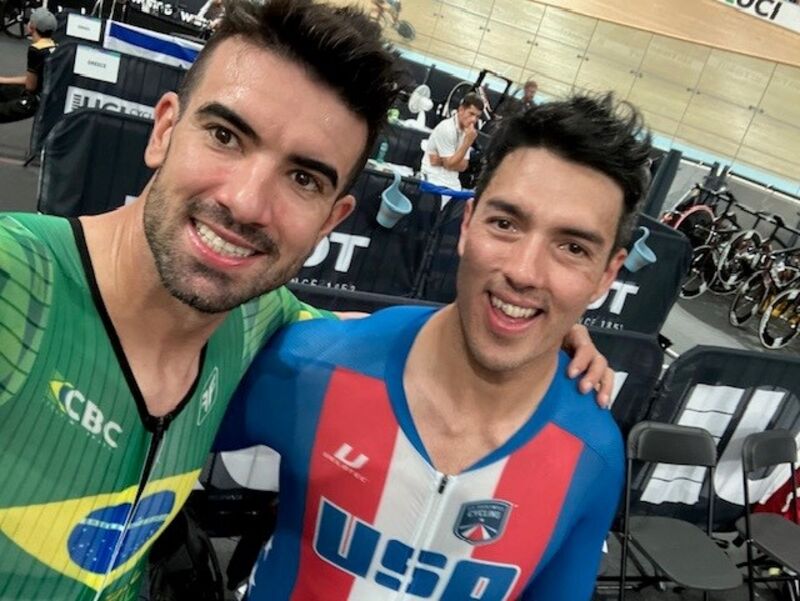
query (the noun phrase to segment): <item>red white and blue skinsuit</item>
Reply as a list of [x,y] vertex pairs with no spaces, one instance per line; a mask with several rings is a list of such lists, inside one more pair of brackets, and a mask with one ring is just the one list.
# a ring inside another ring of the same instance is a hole
[[566,378],[567,357],[562,352],[556,376],[533,416],[503,445],[460,474],[446,476],[433,467],[412,420],[401,381],[408,352],[421,327],[433,313],[431,309],[405,307],[385,310],[363,320],[315,320],[287,328],[256,358],[231,405],[217,444],[220,450],[265,444],[281,453],[278,523],[273,537],[259,558],[247,599],[258,601],[373,601],[433,599],[444,601],[496,601],[510,599],[542,601],[585,601],[591,597],[604,540],[616,510],[623,481],[624,461],[621,436],[610,414],[597,406],[593,397],[579,394],[575,381]]

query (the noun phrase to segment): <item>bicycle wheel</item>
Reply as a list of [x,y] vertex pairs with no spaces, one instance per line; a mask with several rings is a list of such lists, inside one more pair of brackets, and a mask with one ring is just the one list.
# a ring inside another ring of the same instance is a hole
[[445,111],[444,117],[449,118],[453,112],[457,110],[464,96],[474,91],[475,85],[473,82],[461,81],[454,86],[450,91],[445,102],[445,106],[443,108]]
[[407,41],[413,41],[416,37],[416,31],[412,24],[408,21],[402,20],[397,22],[395,29],[400,36]]
[[750,277],[739,289],[731,304],[729,311],[729,322],[733,325],[739,327],[743,325],[758,312],[763,309],[763,305],[768,293],[767,278],[769,277],[763,272],[757,272]]
[[762,243],[761,235],[754,230],[747,230],[734,235],[723,249],[718,266],[715,290],[720,293],[731,293],[746,279],[751,275],[760,255],[760,247]]
[[705,207],[694,207],[685,214],[680,217],[675,226],[676,229],[687,237],[693,250],[707,244],[713,223],[713,213]]
[[24,37],[26,33],[25,31],[24,14],[22,7],[19,3],[8,0],[5,2],[0,3],[0,31],[4,31],[8,35],[15,38],[20,39]]
[[800,323],[800,289],[792,288],[776,296],[764,312],[759,325],[759,337],[763,346],[769,349],[778,349],[787,345],[797,336]]
[[701,246],[696,248],[693,254],[688,273],[683,282],[679,293],[681,298],[686,299],[694,298],[701,295],[707,290],[709,281],[713,278],[716,270],[714,254],[714,248],[711,246]]

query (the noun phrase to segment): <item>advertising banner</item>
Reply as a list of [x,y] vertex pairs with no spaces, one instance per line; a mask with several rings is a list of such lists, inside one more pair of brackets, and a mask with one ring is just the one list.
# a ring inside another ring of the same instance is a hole
[[782,0],[718,0],[718,1],[747,14],[760,19],[780,26],[793,31],[800,33],[800,5]]

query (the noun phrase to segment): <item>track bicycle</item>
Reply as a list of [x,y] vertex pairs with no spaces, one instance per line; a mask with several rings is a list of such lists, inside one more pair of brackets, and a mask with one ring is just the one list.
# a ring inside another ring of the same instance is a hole
[[678,202],[673,209],[665,212],[660,218],[661,222],[683,233],[688,239],[693,249],[709,243],[710,229],[718,213],[717,206],[720,200],[726,201],[726,207],[721,213],[726,213],[735,201],[724,184],[729,168],[725,167],[718,173],[719,165],[715,163],[701,183],[694,184]]
[[370,9],[370,18],[378,23],[382,29],[387,27],[395,31],[405,41],[413,41],[416,37],[416,30],[410,22],[399,18],[402,8],[400,0],[372,0],[372,5]]
[[[723,249],[717,265],[717,270],[711,290],[719,294],[730,294],[735,292],[737,288],[755,272],[763,268],[767,259],[773,251],[773,242],[777,240],[776,236],[779,230],[788,228],[780,216],[763,211],[753,211],[742,205],[738,205],[739,209],[757,218],[751,229],[743,230],[731,237]],[[770,234],[765,238],[757,231],[757,226],[762,222],[773,224],[773,228]]]
[[696,211],[684,214],[699,216],[704,215],[702,220],[696,220],[691,223],[684,221],[691,236],[696,240],[703,240],[703,244],[693,247],[692,257],[688,271],[682,283],[679,294],[681,298],[688,299],[697,297],[704,293],[713,283],[722,249],[727,241],[740,230],[735,214],[728,209],[736,202],[733,195],[725,191],[721,192],[708,190],[697,186],[699,192],[707,193],[716,196],[713,206],[724,205],[719,215],[712,217],[709,223],[705,217],[707,211]]
[[788,345],[797,335],[800,330],[800,286],[796,280],[792,286],[775,296],[763,313],[760,321],[758,331],[760,340],[763,346],[769,349],[777,349]]
[[797,285],[800,280],[800,247],[773,251],[759,259],[760,268],[747,279],[738,289],[729,309],[729,323],[740,328],[756,314],[765,312],[776,296],[789,288]]

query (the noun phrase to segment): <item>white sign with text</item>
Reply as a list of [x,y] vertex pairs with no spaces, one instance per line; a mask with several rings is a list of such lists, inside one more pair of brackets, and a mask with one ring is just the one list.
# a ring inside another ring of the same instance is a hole
[[113,52],[87,46],[79,45],[76,50],[73,72],[78,75],[105,82],[116,84],[118,79],[120,64],[120,53]]
[[780,0],[717,0],[721,2],[757,18],[767,21],[796,32],[800,33],[800,5]]

